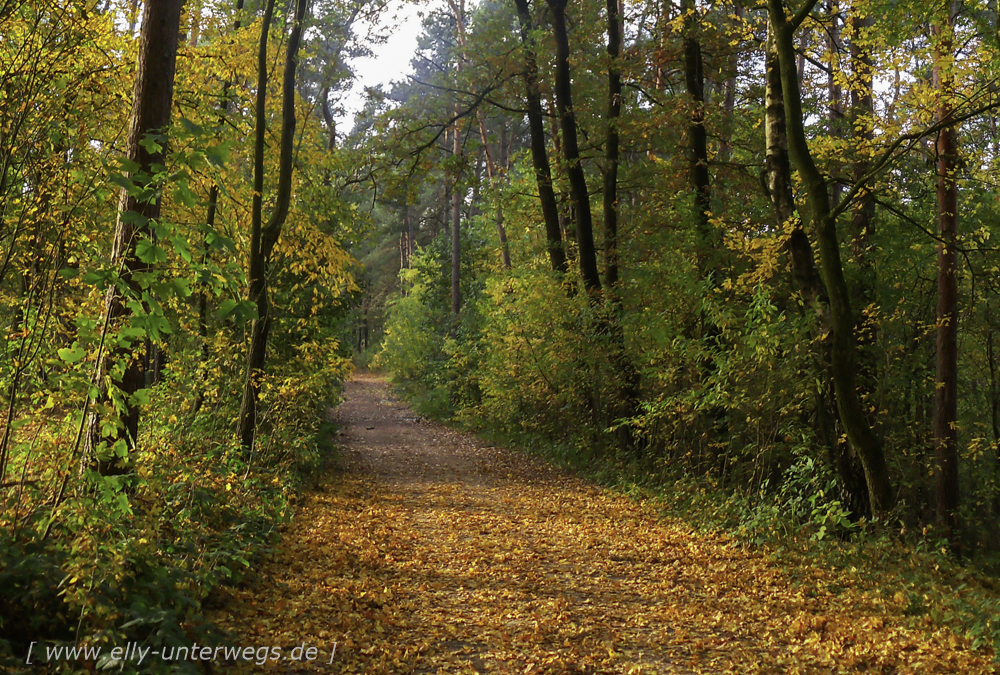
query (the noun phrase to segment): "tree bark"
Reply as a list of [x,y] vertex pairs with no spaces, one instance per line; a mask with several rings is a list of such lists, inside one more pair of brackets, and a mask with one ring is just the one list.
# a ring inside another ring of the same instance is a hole
[[266,225],[263,224],[264,155],[266,143],[266,91],[268,70],[267,47],[269,31],[273,16],[274,0],[269,0],[264,15],[258,52],[258,82],[255,112],[254,185],[252,209],[251,238],[248,265],[248,299],[255,303],[258,317],[252,323],[247,370],[239,416],[238,433],[244,450],[249,453],[254,447],[260,380],[266,360],[266,349],[271,326],[270,305],[267,283],[267,275],[271,255],[278,240],[290,206],[295,128],[295,81],[299,47],[308,0],[297,0],[292,26],[287,45],[282,87],[282,123],[279,151],[279,171],[274,209]]
[[[181,13],[184,0],[150,0],[146,3],[139,41],[138,61],[126,154],[140,169],[130,179],[141,188],[150,184],[157,165],[162,167],[165,160],[166,131],[169,126]],[[102,474],[121,474],[131,462],[128,456],[115,455],[111,449],[119,440],[124,441],[127,453],[135,448],[138,433],[140,410],[132,396],[145,386],[145,375],[141,361],[125,345],[110,348],[101,355],[96,372],[97,404],[109,404],[113,364],[125,361],[125,368],[121,378],[115,385],[121,393],[114,398],[121,401],[120,418],[121,425],[104,440],[100,412],[96,410],[90,414],[86,436],[86,461],[94,462]],[[134,276],[149,271],[150,266],[137,256],[137,243],[152,236],[147,222],[160,217],[160,197],[141,201],[124,189],[121,193],[111,259],[120,269],[120,280],[129,287],[131,296],[142,297],[142,289]],[[116,331],[131,313],[125,295],[117,285],[112,284],[107,290],[104,305],[105,334]],[[144,140],[157,133],[157,145],[143,144]],[[98,447],[106,440],[106,450]]]
[[694,0],[681,0],[681,8],[684,18],[684,61],[686,88],[692,100],[692,108],[688,126],[689,146],[688,150],[689,173],[694,195],[696,230],[699,241],[697,255],[699,271],[703,279],[715,280],[715,268],[709,261],[715,248],[713,230],[710,220],[711,209],[710,178],[708,163],[707,134],[704,122],[705,108],[705,92],[701,46],[698,36],[698,18]]
[[620,63],[622,49],[623,15],[621,0],[606,0],[608,35],[607,52],[609,57],[608,78],[608,99],[606,119],[606,137],[603,204],[605,239],[605,283],[609,294],[613,293],[619,278],[618,243],[618,170],[620,154],[620,144],[619,121],[621,113],[622,95],[622,81]]
[[786,246],[789,256],[793,277],[806,305],[821,316],[821,325],[828,326],[829,302],[824,284],[815,265],[812,247],[799,218],[795,216],[796,208],[793,192],[782,83],[773,29],[769,21],[765,60],[765,135],[766,145],[765,168],[768,192],[774,208],[777,222],[788,234]]
[[[620,320],[623,309],[617,290],[619,280],[618,233],[618,170],[620,158],[620,134],[619,125],[622,103],[621,55],[624,30],[623,4],[621,0],[606,0],[607,21],[608,85],[603,205],[605,238],[605,274],[604,317],[599,323],[597,331],[608,334],[611,350],[611,360],[616,376],[615,399],[609,407],[612,422],[620,419],[627,420],[635,417],[639,409],[640,375],[628,354]],[[624,452],[633,453],[637,450],[634,436],[628,424],[620,424],[616,433],[618,445]]]
[[561,275],[567,272],[568,267],[560,225],[558,204],[553,188],[550,165],[547,152],[544,125],[544,118],[538,82],[537,49],[533,35],[533,22],[527,0],[514,0],[520,24],[520,35],[525,61],[524,80],[531,145],[532,163],[545,225],[547,250],[552,269]]
[[[410,217],[410,210],[408,205],[403,204],[403,221],[400,242],[400,251],[401,269],[408,269],[411,267],[410,263],[411,241],[413,229],[412,223]],[[403,295],[406,295],[406,290],[404,285],[403,291]]]
[[[876,273],[870,249],[875,223],[876,206],[873,193],[865,187],[858,195],[852,209],[850,234],[852,254],[858,268],[857,278],[852,289],[852,301],[859,314],[857,327],[859,346],[859,381],[863,389],[869,393],[875,391],[877,375],[873,350],[876,339],[876,325],[866,317],[866,309],[876,301],[875,287]],[[869,31],[874,24],[873,17],[852,14],[850,21],[852,37],[850,50],[852,74],[851,95],[851,121],[855,150],[852,172],[855,182],[861,181],[872,169],[869,157],[874,139],[873,122],[874,115],[873,84],[874,66],[871,55],[866,46]]]
[[[828,96],[828,132],[832,138],[840,138],[843,115],[843,95],[842,88],[836,76],[839,65],[839,51],[841,40],[841,24],[839,13],[838,0],[827,0],[827,12],[829,19],[829,26],[827,30],[827,50],[829,54],[827,90]],[[831,203],[835,204],[839,202],[843,191],[843,184],[833,179],[830,186],[831,198]]]
[[[958,265],[955,247],[958,227],[957,208],[958,191],[955,177],[957,170],[957,139],[954,127],[948,126],[939,131],[937,143],[938,253],[938,274],[935,397],[934,421],[936,510],[938,524],[954,548],[958,546],[959,506],[957,405],[958,383]],[[952,114],[954,83],[949,67],[953,49],[952,40],[955,6],[950,1],[946,20],[932,26],[932,34],[936,39],[933,70],[934,85],[939,97],[937,123],[946,122]]]
[[[461,307],[460,273],[461,249],[460,235],[461,195],[459,188],[459,176],[456,169],[451,195],[451,241],[452,245],[451,268],[451,309],[453,314],[458,315]],[[461,153],[460,135],[456,126],[453,130],[453,156],[458,157]]]
[[[499,174],[489,144],[488,136],[484,120],[481,111],[477,111],[477,120],[484,152],[488,179],[495,188],[499,187]],[[498,236],[501,247],[501,256],[504,269],[511,270],[511,261],[509,247],[503,217],[503,210],[498,200],[495,218]]]
[[404,212],[406,216],[407,225],[407,256],[408,268],[411,267],[412,254],[415,250],[415,234],[414,221],[410,214],[410,210],[408,205],[404,205]]
[[[489,142],[484,119],[481,109],[476,109],[476,117],[485,159],[488,178],[492,186],[498,177]],[[461,62],[469,62],[466,49],[464,1],[448,0],[456,21],[457,42],[461,51]],[[504,269],[511,269],[510,255],[505,228],[503,222],[503,210],[498,203],[495,222],[501,247],[501,253]],[[477,164],[476,176],[477,180],[472,201],[474,210],[478,209],[479,197],[478,188],[481,165]],[[478,210],[473,213],[478,215]]]
[[135,32],[139,17],[139,0],[130,0],[130,3],[128,15],[129,23],[128,34],[130,37],[135,35]]
[[189,20],[188,37],[188,45],[192,48],[197,47],[200,36],[201,22],[201,6],[199,0],[187,0]]
[[[998,460],[1000,460],[1000,378],[998,378],[998,359],[996,353],[996,332],[992,323],[987,318],[986,352],[989,375],[989,382],[988,405],[994,442],[998,449]],[[987,298],[986,309],[987,316],[990,316],[990,305]]]
[[[452,191],[451,235],[452,245],[451,276],[451,307],[453,315],[458,315],[461,307],[460,272],[461,262],[460,221],[463,192],[459,190],[459,175],[457,165]],[[464,43],[464,21],[465,5],[464,0],[448,0],[456,21],[456,33],[457,41],[460,45]],[[453,136],[453,159],[460,158],[462,149],[457,120],[452,130]],[[455,65],[456,79],[461,70],[461,59],[458,58]],[[455,119],[459,118],[458,104],[456,102]]]
[[831,360],[838,411],[847,436],[859,454],[864,469],[873,515],[880,516],[887,514],[893,503],[892,488],[881,444],[866,419],[856,387],[856,346],[853,316],[841,259],[835,219],[830,206],[828,184],[817,168],[809,149],[805,132],[794,44],[795,31],[817,0],[809,0],[790,22],[787,17],[781,0],[768,0],[769,14],[774,30],[783,90],[790,155],[801,175],[807,197],[809,210],[818,241],[822,275],[830,299],[831,321]]
[[[502,205],[499,199],[496,210],[496,222],[499,240],[501,247],[502,258],[504,269],[509,270],[512,268],[510,249],[504,222],[504,215]],[[501,128],[500,149],[501,156],[499,166],[503,167],[504,171],[504,178],[507,174],[507,158],[508,154],[507,143],[507,135],[506,122],[504,121]],[[490,177],[491,181],[500,178],[495,164],[494,166],[493,173]],[[486,143],[487,153],[489,152],[489,147]]]
[[[712,289],[718,288],[720,281],[718,271],[718,239],[711,221],[711,183],[708,158],[707,131],[705,125],[706,97],[701,43],[699,38],[700,20],[695,0],[681,0],[680,4],[683,21],[683,38],[685,81],[687,92],[691,99],[691,107],[688,125],[688,174],[693,193],[695,226],[695,256],[699,277]],[[701,311],[702,335],[709,352],[700,364],[700,378],[706,383],[717,370],[714,353],[721,345],[721,331],[706,311]],[[707,411],[713,435],[716,439],[725,437],[726,411],[721,405],[713,405]]]
[[328,130],[328,136],[326,148],[328,152],[336,148],[337,139],[336,122],[331,111],[329,101],[329,87],[324,87],[320,94],[321,111]]
[[[818,318],[818,333],[824,336],[832,331],[828,293],[815,264],[812,246],[796,213],[788,152],[786,124],[781,77],[773,30],[769,21],[765,60],[766,90],[765,95],[766,181],[778,225],[787,233],[785,248],[789,256],[793,278],[805,305]],[[836,427],[838,420],[833,393],[830,340],[824,338],[820,343],[820,367],[825,383],[816,396],[816,428],[829,453],[842,485],[848,507],[858,517],[870,515],[870,506],[863,468],[852,445],[840,443]]]
[[570,51],[565,12],[568,0],[547,0],[552,14],[553,33],[556,44],[556,71],[555,96],[562,134],[562,144],[571,196],[575,212],[580,269],[585,289],[591,296],[599,296],[602,290],[593,233],[593,220],[586,178],[579,151],[577,126],[572,98],[572,79],[569,61]]

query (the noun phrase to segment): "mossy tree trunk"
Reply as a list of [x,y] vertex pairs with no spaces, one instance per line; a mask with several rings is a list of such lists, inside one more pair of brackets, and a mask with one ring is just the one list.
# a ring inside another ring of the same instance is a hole
[[836,221],[830,204],[828,183],[816,166],[807,142],[794,43],[796,30],[816,4],[816,0],[809,0],[791,17],[787,16],[781,0],[768,0],[769,15],[773,28],[783,89],[790,156],[801,176],[807,198],[808,210],[818,243],[821,273],[830,300],[831,340],[831,365],[837,406],[846,436],[858,453],[864,470],[872,512],[878,516],[885,516],[893,504],[893,493],[881,443],[864,414],[856,382],[856,356],[855,318],[851,309],[850,294],[843,270]]

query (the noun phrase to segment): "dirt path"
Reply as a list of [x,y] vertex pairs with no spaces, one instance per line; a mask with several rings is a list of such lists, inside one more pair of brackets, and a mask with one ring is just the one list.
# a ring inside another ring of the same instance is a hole
[[383,379],[362,373],[346,386],[345,401],[337,412],[346,467],[306,499],[260,587],[236,593],[224,622],[239,635],[243,647],[277,646],[281,656],[246,668],[284,672],[433,673],[775,673],[808,672],[964,673],[995,672],[985,657],[967,651],[950,632],[914,632],[901,626],[899,606],[855,592],[850,581],[824,569],[782,570],[767,558],[658,518],[653,508],[598,488],[518,455],[422,420],[391,395]]

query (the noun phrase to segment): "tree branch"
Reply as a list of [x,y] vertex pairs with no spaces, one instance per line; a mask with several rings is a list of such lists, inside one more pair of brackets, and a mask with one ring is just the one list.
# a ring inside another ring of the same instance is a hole
[[812,10],[818,2],[818,0],[806,0],[806,3],[803,5],[789,22],[793,31],[798,28],[801,23],[808,17]]
[[[849,208],[861,189],[872,179],[881,172],[892,162],[906,155],[916,144],[919,140],[943,129],[963,122],[994,108],[1000,107],[1000,98],[999,98],[959,116],[953,114],[923,130],[902,135],[889,145],[875,164],[874,168],[852,186],[832,212],[832,217],[836,218]],[[908,143],[906,149],[898,153],[894,152],[904,143]]]

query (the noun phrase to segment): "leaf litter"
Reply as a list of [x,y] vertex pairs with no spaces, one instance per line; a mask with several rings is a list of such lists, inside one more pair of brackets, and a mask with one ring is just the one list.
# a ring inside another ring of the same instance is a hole
[[785,568],[760,550],[748,550],[722,536],[697,533],[678,520],[664,519],[652,503],[643,503],[600,488],[523,455],[484,445],[479,439],[421,420],[391,396],[384,380],[362,372],[348,385],[338,413],[345,468],[323,478],[317,490],[307,493],[280,546],[255,585],[231,590],[214,619],[233,633],[237,646],[278,646],[284,655],[303,645],[319,650],[315,660],[273,660],[230,665],[228,671],[367,673],[909,673],[997,673],[990,652],[969,650],[967,641],[944,627],[916,626],[904,617],[905,601],[884,600],[864,590],[850,575],[820,566]]

